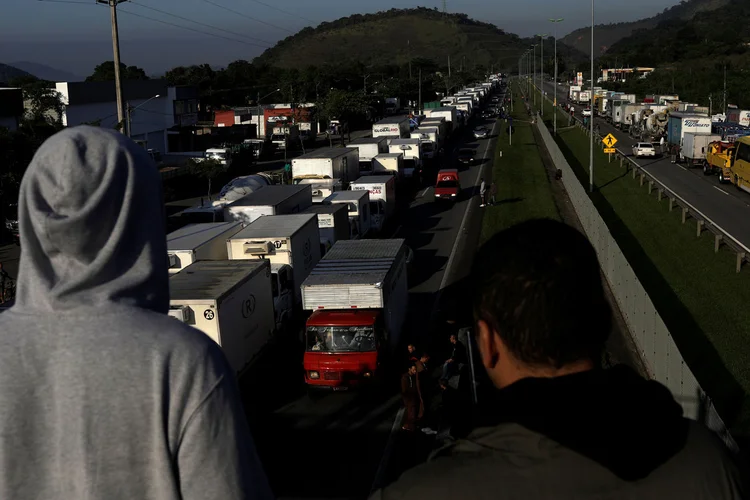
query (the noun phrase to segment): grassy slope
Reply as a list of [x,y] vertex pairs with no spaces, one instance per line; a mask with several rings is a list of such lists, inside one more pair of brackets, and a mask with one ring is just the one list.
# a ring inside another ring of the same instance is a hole
[[[750,407],[747,395],[750,391],[750,312],[746,305],[750,300],[750,278],[747,272],[735,273],[735,255],[725,249],[715,255],[710,232],[697,239],[695,220],[682,225],[680,209],[669,212],[666,198],[659,203],[655,191],[648,195],[647,187],[632,178],[630,171],[619,167],[619,161],[609,162],[598,146],[595,151],[595,183],[598,188],[592,199],[667,325],[684,358],[704,389],[714,400],[722,416],[738,435],[750,435]],[[589,160],[588,137],[576,128],[559,131],[557,142],[582,183],[588,186],[588,166]]]
[[484,207],[481,241],[485,241],[496,232],[528,219],[544,217],[560,219],[554,200],[547,173],[536,144],[529,119],[519,95],[514,91],[514,109],[513,115],[515,132],[513,136],[513,146],[508,145],[507,125],[502,122],[494,158],[492,177],[497,186],[497,205]]

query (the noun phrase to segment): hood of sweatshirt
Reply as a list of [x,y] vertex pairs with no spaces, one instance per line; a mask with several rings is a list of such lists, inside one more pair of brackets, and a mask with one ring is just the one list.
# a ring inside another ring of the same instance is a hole
[[623,364],[609,369],[600,369],[554,378],[525,378],[501,390],[486,413],[495,415],[478,423],[483,429],[475,429],[468,439],[491,448],[500,443],[502,426],[494,430],[486,426],[511,422],[521,425],[597,462],[624,480],[631,481],[644,478],[682,449],[686,443],[689,426],[688,421],[682,417],[682,408],[674,399],[668,389],[657,382],[644,379]]
[[49,138],[35,154],[22,180],[19,198],[19,220],[21,251],[15,311],[68,312],[83,307],[100,307],[112,302],[165,313],[168,308],[169,296],[164,211],[159,173],[146,151],[120,133],[96,127],[81,126],[66,129]]

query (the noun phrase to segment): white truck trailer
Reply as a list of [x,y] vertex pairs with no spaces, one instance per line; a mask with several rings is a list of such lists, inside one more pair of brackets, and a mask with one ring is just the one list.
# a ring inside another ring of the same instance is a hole
[[410,139],[395,139],[390,142],[389,147],[389,153],[403,153],[404,157],[404,177],[409,178],[413,177],[415,173],[422,165],[422,152],[421,141],[417,139],[408,138]]
[[347,205],[351,228],[350,235],[350,239],[358,239],[363,238],[370,232],[371,224],[369,192],[365,191],[342,191],[331,194],[324,202],[326,204],[343,204]]
[[712,129],[711,120],[709,116],[680,112],[671,112],[669,116],[667,127],[667,141],[670,146],[677,145],[682,149],[684,146],[684,137],[686,133],[710,134]]
[[245,226],[264,216],[291,214],[299,212],[312,205],[312,188],[308,185],[274,185],[267,186],[225,206],[224,211],[224,221],[241,221]]
[[346,239],[350,239],[351,234],[351,230],[348,213],[348,205],[344,204],[314,204],[301,213],[317,215],[319,234],[320,234],[321,256],[325,255],[335,242]]
[[315,181],[323,180],[328,181],[335,180],[340,181],[342,190],[348,189],[349,182],[359,177],[359,150],[355,148],[337,148],[329,147],[312,151],[292,160],[292,169],[293,183],[298,184],[309,183],[316,186],[320,184],[322,190],[329,183],[319,183]]
[[435,108],[433,108],[430,114],[430,119],[443,118],[447,123],[448,128],[447,133],[450,134],[459,127],[458,122],[458,111],[456,107],[451,105],[452,106],[446,106]]
[[376,175],[390,174],[399,179],[403,177],[404,167],[404,154],[400,153],[386,153],[380,154],[373,158],[373,174]]
[[408,116],[393,116],[379,121],[372,126],[372,137],[399,137],[404,138],[409,137],[410,129],[410,122]]
[[697,165],[703,165],[706,159],[706,153],[710,150],[709,146],[710,142],[721,141],[721,136],[717,134],[688,132],[683,135],[683,143],[680,149],[680,161],[687,163],[689,167]]
[[388,152],[387,137],[363,137],[350,142],[346,147],[353,148],[357,148],[359,152],[359,173],[361,176],[363,172],[372,172],[372,159],[379,154]]
[[191,264],[200,260],[228,260],[226,240],[241,230],[243,225],[239,222],[226,222],[224,223],[206,223],[190,224],[167,235],[167,249],[169,268],[169,274],[177,273]]
[[267,260],[248,261],[197,261],[169,278],[170,306],[169,315],[202,331],[222,347],[232,369],[239,377],[262,352],[265,346],[272,340],[275,326],[270,264]]
[[226,241],[229,260],[268,259],[272,264],[287,265],[292,268],[293,281],[296,297],[300,298],[299,286],[304,280],[320,259],[320,238],[317,217],[313,214],[293,214],[261,217]]
[[422,152],[425,159],[430,159],[434,158],[441,145],[439,129],[435,127],[424,126],[420,124],[418,128],[411,132],[411,138],[420,140],[422,144]]
[[386,223],[392,218],[396,210],[396,180],[394,176],[376,175],[364,176],[351,184],[351,191],[369,191],[369,196],[371,223],[371,228],[377,232],[381,232]]

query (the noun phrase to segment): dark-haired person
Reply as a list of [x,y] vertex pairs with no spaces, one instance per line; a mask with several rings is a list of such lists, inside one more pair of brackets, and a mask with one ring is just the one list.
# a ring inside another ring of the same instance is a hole
[[438,451],[429,462],[404,473],[396,483],[372,495],[376,499],[416,498],[445,499],[469,498],[560,499],[740,499],[745,492],[741,476],[722,442],[709,430],[683,417],[681,407],[662,384],[644,379],[623,364],[604,370],[599,363],[611,325],[611,311],[605,298],[596,252],[585,237],[573,228],[549,219],[525,222],[494,235],[477,253],[472,277],[476,291],[474,310],[481,361],[497,390],[494,421],[474,430],[465,438]]

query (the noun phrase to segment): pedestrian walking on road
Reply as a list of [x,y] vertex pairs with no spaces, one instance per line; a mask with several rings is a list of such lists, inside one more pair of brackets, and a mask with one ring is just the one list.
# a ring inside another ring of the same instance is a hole
[[414,431],[418,421],[423,415],[423,404],[419,384],[419,379],[417,375],[417,368],[415,364],[411,364],[406,372],[401,379],[401,394],[405,409],[404,416],[402,422],[402,430],[410,431]]
[[486,203],[486,194],[487,192],[485,180],[482,177],[480,184],[480,201],[481,199],[480,207],[485,207]]
[[497,188],[496,183],[493,181],[490,186],[490,205],[494,206],[496,204],[496,200]]

